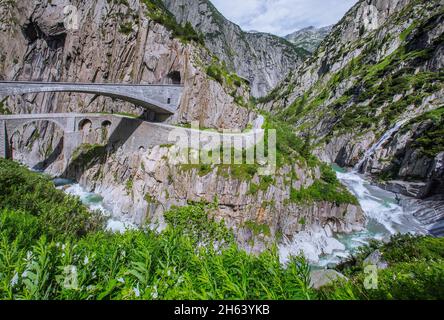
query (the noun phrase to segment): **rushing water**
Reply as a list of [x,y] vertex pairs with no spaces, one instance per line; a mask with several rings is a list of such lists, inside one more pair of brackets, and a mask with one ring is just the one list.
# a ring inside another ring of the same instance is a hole
[[[293,240],[280,246],[281,261],[286,262],[291,255],[304,254],[314,266],[321,267],[337,263],[361,246],[368,244],[371,239],[383,240],[397,233],[425,233],[425,229],[421,225],[413,216],[412,212],[407,212],[398,204],[399,198],[395,194],[381,189],[365,180],[364,176],[359,174],[355,171],[348,171],[336,166],[335,170],[339,179],[358,199],[367,219],[365,230],[346,235],[335,235],[319,228],[299,233]],[[137,228],[135,225],[111,216],[111,210],[104,205],[102,196],[88,192],[78,184],[71,180],[56,178],[54,182],[57,188],[63,190],[67,193],[79,197],[82,202],[92,210],[98,210],[108,218],[107,230],[114,232],[123,232],[127,230]]]
[[77,183],[73,181],[68,179],[57,178],[53,180],[55,185],[58,189],[62,190],[67,193],[79,197],[82,202],[90,209],[92,210],[101,212],[104,216],[108,218],[107,223],[106,230],[113,232],[120,232],[122,233],[128,230],[137,228],[133,223],[127,222],[115,217],[112,217],[111,212],[103,203],[103,199],[100,195],[90,192],[88,192]]
[[382,136],[377,143],[376,143],[368,150],[367,151],[364,156],[360,161],[355,167],[354,170],[358,172],[359,172],[366,163],[383,144],[393,137],[393,135],[399,131],[403,125],[409,121],[409,119],[403,119],[395,124],[395,125]]
[[[378,142],[367,151],[363,158],[353,170],[349,171],[334,166],[338,178],[357,198],[365,214],[367,221],[365,227],[362,231],[346,235],[336,235],[331,232],[320,227],[315,227],[297,234],[292,241],[285,241],[280,247],[280,256],[283,263],[287,262],[291,255],[297,255],[303,253],[314,266],[321,267],[337,263],[348,256],[361,246],[368,244],[371,239],[382,240],[398,233],[410,233],[417,234],[426,233],[425,229],[413,216],[414,208],[405,209],[400,205],[401,197],[376,186],[367,181],[364,176],[358,173],[364,164],[373,156],[376,151],[398,131],[407,120],[399,121],[391,130],[384,134]],[[107,230],[115,232],[124,232],[129,229],[137,228],[133,224],[111,217],[112,210],[108,210],[103,203],[103,198],[96,194],[88,192],[78,184],[66,179],[55,179],[54,182],[58,188],[68,193],[79,197],[83,203],[93,210],[98,210],[108,217]]]
[[380,240],[387,239],[396,234],[424,234],[428,232],[425,229],[416,219],[413,215],[414,207],[409,211],[405,210],[400,204],[402,197],[393,193],[384,190],[366,181],[364,176],[359,174],[355,170],[349,171],[345,170],[337,166],[334,166],[338,178],[357,198],[365,214],[367,221],[365,227],[362,231],[344,235],[335,235],[329,234],[322,229],[309,231],[311,238],[304,239],[304,234],[296,236],[296,239],[281,246],[281,259],[285,262],[290,254],[298,254],[302,253],[310,260],[312,264],[321,267],[337,263],[361,246],[368,244],[371,239]]
[[406,209],[401,206],[402,196],[384,190],[372,184],[366,180],[364,175],[359,174],[362,168],[374,155],[377,150],[393,137],[409,119],[405,119],[398,122],[379,139],[366,153],[353,170],[348,171],[337,166],[334,166],[338,178],[357,198],[367,220],[365,227],[362,231],[346,235],[334,235],[331,231],[320,228],[314,228],[297,234],[292,241],[285,241],[280,247],[281,261],[286,262],[291,255],[303,253],[313,265],[321,267],[340,262],[341,258],[347,257],[359,247],[369,243],[371,239],[380,240],[388,239],[391,235],[408,233],[415,234],[426,234],[426,229],[414,218],[415,207]]

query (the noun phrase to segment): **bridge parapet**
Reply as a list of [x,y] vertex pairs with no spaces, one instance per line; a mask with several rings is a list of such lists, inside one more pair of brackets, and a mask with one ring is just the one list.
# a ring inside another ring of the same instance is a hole
[[174,114],[179,106],[181,95],[183,90],[183,86],[177,85],[143,85],[121,84],[82,83],[52,82],[32,82],[10,81],[0,81],[0,96],[20,95],[32,93],[51,92],[72,92],[101,95],[123,100],[143,107],[157,114]]

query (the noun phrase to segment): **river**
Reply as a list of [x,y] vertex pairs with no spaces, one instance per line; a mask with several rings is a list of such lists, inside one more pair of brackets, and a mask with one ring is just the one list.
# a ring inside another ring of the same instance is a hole
[[360,247],[369,243],[371,239],[380,240],[388,240],[392,235],[409,233],[414,234],[424,234],[428,232],[425,229],[416,219],[413,215],[414,210],[409,211],[404,209],[400,203],[403,197],[384,190],[374,185],[367,180],[365,176],[360,174],[355,170],[347,170],[337,166],[333,166],[338,178],[357,198],[365,214],[366,220],[366,224],[363,230],[350,234],[331,234],[320,228],[316,228],[312,230],[300,233],[291,241],[283,243],[280,247],[281,261],[287,262],[290,256],[302,253],[307,257],[313,266],[322,268],[339,263],[342,259],[347,257],[354,252]]
[[[394,234],[401,233],[423,234],[427,232],[413,216],[414,208],[409,211],[405,209],[399,204],[400,196],[382,189],[369,182],[364,175],[359,174],[356,169],[352,170],[347,170],[337,166],[333,166],[338,178],[357,198],[365,214],[367,220],[365,228],[361,231],[350,234],[335,234],[329,233],[319,227],[311,230],[299,233],[290,241],[284,241],[279,248],[281,260],[284,264],[291,255],[304,254],[313,266],[322,268],[339,262],[354,252],[361,246],[368,244],[371,239],[381,240],[388,239]],[[101,196],[87,191],[78,184],[71,180],[56,178],[54,182],[57,188],[63,190],[67,193],[79,197],[82,202],[92,210],[98,210],[108,218],[106,229],[113,232],[124,232],[138,227],[134,224],[123,221],[116,217],[111,217],[112,208],[107,208]]]
[[[336,264],[348,256],[361,246],[368,244],[371,239],[384,240],[397,233],[424,234],[425,230],[418,221],[414,218],[413,213],[403,209],[396,199],[396,195],[371,184],[365,177],[354,170],[346,170],[334,165],[338,178],[358,199],[367,219],[366,226],[362,231],[349,234],[326,234],[324,230],[314,230],[296,235],[292,242],[285,243],[280,246],[280,255],[283,262],[287,261],[289,256],[303,253],[309,260],[313,266],[322,268],[332,264]],[[105,206],[101,196],[87,191],[78,184],[71,180],[56,178],[54,182],[56,187],[71,195],[78,196],[82,202],[92,210],[98,210],[108,217],[106,229],[113,232],[124,232],[138,227],[133,224],[120,220],[116,217],[111,217],[111,210]]]
[[55,185],[58,189],[62,190],[68,194],[79,197],[83,204],[85,204],[90,210],[99,211],[107,218],[106,226],[106,230],[113,232],[120,232],[122,233],[128,230],[135,229],[138,227],[130,222],[123,221],[117,217],[112,217],[110,208],[107,208],[104,204],[103,199],[100,195],[87,191],[77,183],[69,179],[55,178],[53,180]]

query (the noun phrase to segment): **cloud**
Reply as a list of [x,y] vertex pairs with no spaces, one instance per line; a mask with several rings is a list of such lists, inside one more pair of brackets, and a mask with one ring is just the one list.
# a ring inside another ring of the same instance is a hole
[[212,2],[225,17],[238,24],[246,31],[254,30],[258,31],[271,33],[283,36],[305,27],[311,26],[320,27],[337,23],[343,16],[358,0],[211,0]]

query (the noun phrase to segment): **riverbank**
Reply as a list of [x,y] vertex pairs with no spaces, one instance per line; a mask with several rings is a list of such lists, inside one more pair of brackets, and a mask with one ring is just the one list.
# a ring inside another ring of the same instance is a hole
[[[284,242],[279,245],[280,260],[284,263],[288,262],[291,256],[296,256],[302,253],[311,263],[313,267],[318,268],[330,267],[336,265],[363,246],[368,244],[372,240],[383,240],[388,241],[394,234],[411,234],[420,235],[427,234],[427,229],[414,217],[415,205],[407,208],[398,202],[396,194],[384,190],[375,185],[364,176],[353,171],[334,166],[338,178],[357,198],[366,215],[367,223],[363,230],[349,234],[335,234],[330,230],[319,227],[313,227],[308,230],[298,233],[291,242]],[[123,216],[111,215],[115,210],[104,203],[103,197],[93,192],[89,192],[72,180],[56,178],[54,182],[57,188],[69,194],[79,197],[82,202],[92,210],[99,210],[108,219],[106,229],[113,232],[121,232],[137,229],[137,225],[125,220]],[[414,201],[403,196],[399,201]]]
[[[363,230],[349,234],[334,234],[330,231],[319,227],[298,234],[291,243],[285,243],[280,246],[281,257],[285,261],[292,255],[296,255],[302,252],[307,257],[314,267],[321,268],[330,267],[336,265],[355,252],[361,247],[369,244],[371,240],[389,241],[392,236],[397,234],[428,235],[426,227],[415,217],[415,212],[421,206],[419,201],[416,205],[412,204],[413,200],[382,189],[373,183],[363,175],[351,169],[344,169],[335,165],[333,166],[339,180],[356,196],[367,220]],[[410,206],[402,205],[408,202]]]

